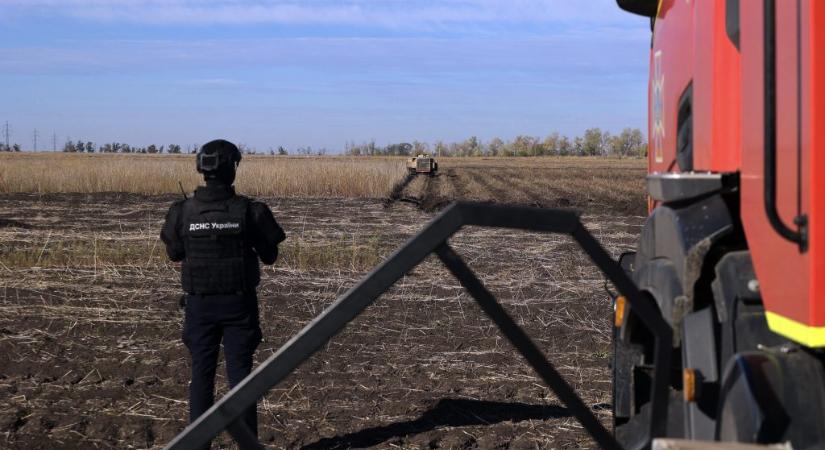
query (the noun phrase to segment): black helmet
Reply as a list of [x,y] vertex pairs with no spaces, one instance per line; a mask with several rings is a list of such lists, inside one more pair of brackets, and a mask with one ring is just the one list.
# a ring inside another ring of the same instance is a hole
[[234,181],[236,169],[241,160],[242,156],[240,151],[237,146],[228,141],[221,139],[208,142],[201,147],[197,154],[197,172],[204,174],[204,179],[211,180],[217,180],[226,182],[230,184]]

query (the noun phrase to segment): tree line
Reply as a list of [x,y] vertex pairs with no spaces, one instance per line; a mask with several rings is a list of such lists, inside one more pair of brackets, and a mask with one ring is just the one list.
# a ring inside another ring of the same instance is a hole
[[0,144],[0,152],[19,152],[21,151],[21,147],[19,144],[15,143],[8,145],[8,146],[4,144]]
[[513,140],[505,141],[497,137],[483,143],[475,135],[460,142],[447,143],[438,141],[431,145],[425,142],[414,141],[410,143],[393,144],[385,146],[377,146],[374,141],[359,144],[347,142],[344,154],[356,156],[366,155],[405,156],[427,153],[442,156],[569,156],[599,156],[642,157],[647,155],[647,143],[641,130],[634,128],[625,128],[618,134],[614,135],[599,128],[590,128],[585,131],[583,135],[570,138],[557,132],[552,133],[543,139],[534,136],[520,135]]
[[178,154],[182,153],[182,149],[180,145],[174,144],[157,146],[153,144],[143,147],[130,146],[129,144],[116,142],[108,143],[98,146],[92,142],[80,140],[77,141],[69,140],[64,143],[62,151],[70,153],[93,153],[97,152],[104,153],[127,153],[156,154],[161,153]]
[[[647,155],[648,145],[642,132],[637,128],[626,128],[614,135],[597,127],[586,129],[581,136],[569,137],[556,132],[550,134],[542,139],[534,136],[520,135],[511,140],[506,141],[496,137],[484,142],[474,135],[460,142],[449,142],[437,141],[431,144],[426,142],[398,143],[380,146],[373,141],[357,144],[351,141],[345,144],[344,154],[352,156],[408,156],[426,153],[444,157],[457,156],[469,157],[478,156],[591,156],[642,157]],[[114,142],[100,145],[80,139],[76,141],[70,140],[65,142],[62,151],[72,153],[109,153],[170,154],[195,153],[200,146],[196,144],[187,146],[185,150],[179,144],[159,145],[152,144],[144,147],[132,146],[126,143]],[[238,144],[244,154],[290,155],[289,151],[283,146],[273,147],[261,152],[244,144]],[[294,154],[309,156],[314,155],[324,155],[328,153],[326,148],[314,149],[308,146],[295,148]],[[21,147],[17,144],[6,146],[0,142],[0,151],[20,151]]]
[[[64,145],[62,151],[69,153],[126,153],[149,154],[159,154],[163,153],[174,154],[190,153],[194,155],[200,147],[198,144],[190,145],[184,150],[180,145],[176,144],[163,145],[159,146],[152,144],[145,147],[132,146],[126,143],[115,142],[98,145],[90,141],[77,140],[79,141],[68,140]],[[302,155],[325,155],[328,151],[325,149],[314,150],[310,147],[301,147],[297,149],[297,154]],[[264,154],[244,144],[239,144],[238,146],[242,153],[247,154]],[[289,153],[284,147],[280,146],[277,150],[270,148],[269,155],[288,155]]]

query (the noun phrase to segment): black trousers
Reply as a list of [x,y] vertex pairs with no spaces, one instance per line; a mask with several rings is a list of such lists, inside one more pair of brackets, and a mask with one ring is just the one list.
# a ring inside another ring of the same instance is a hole
[[[187,295],[186,300],[183,340],[191,355],[192,376],[190,386],[190,424],[214,404],[214,381],[220,345],[223,341],[227,377],[231,388],[235,386],[251,372],[254,352],[261,341],[262,336],[259,324],[257,296],[253,293],[242,295]],[[257,435],[256,407],[252,406],[242,417],[249,428]]]

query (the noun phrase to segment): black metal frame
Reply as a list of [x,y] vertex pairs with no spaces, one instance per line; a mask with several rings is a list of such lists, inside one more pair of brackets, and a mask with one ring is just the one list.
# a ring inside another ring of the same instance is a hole
[[621,447],[522,329],[518,326],[460,257],[447,243],[448,239],[465,225],[570,234],[629,302],[634,312],[655,336],[655,366],[649,439],[664,436],[666,431],[672,339],[672,330],[660,315],[654,304],[644,296],[621,268],[584,227],[577,214],[572,211],[460,202],[449,206],[421,231],[308,324],[225,396],[169,443],[165,448],[171,450],[195,448],[206,443],[225,429],[245,448],[261,448],[251,431],[237,418],[307,359],[398,280],[434,252],[539,375],[549,386],[601,447],[615,449]]

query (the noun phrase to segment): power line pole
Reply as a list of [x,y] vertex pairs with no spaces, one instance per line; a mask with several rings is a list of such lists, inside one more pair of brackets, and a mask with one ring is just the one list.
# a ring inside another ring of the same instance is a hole
[[34,129],[33,136],[33,141],[34,151],[37,151],[37,143],[38,133],[37,129]]
[[9,124],[7,120],[5,123],[4,133],[5,139],[5,148],[8,150],[10,148],[9,143]]
[[53,133],[52,139],[53,147],[53,151],[56,152],[56,147],[57,139],[56,133]]

